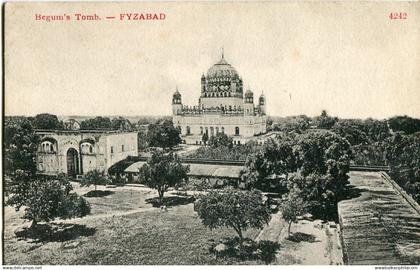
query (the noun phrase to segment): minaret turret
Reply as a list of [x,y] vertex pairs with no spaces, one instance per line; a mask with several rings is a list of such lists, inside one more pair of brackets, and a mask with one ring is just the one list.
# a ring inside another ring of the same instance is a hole
[[253,92],[249,89],[245,92],[244,101],[244,114],[247,115],[253,115],[254,113],[254,107],[253,96]]
[[266,114],[266,100],[264,94],[262,93],[259,99],[259,105],[261,114],[264,115]]
[[182,113],[182,102],[181,95],[177,88],[175,93],[173,94],[172,103],[172,107],[173,115],[178,115]]

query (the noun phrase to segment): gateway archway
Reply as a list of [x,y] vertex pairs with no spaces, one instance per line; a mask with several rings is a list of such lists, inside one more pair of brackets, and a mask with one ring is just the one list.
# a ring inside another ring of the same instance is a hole
[[67,152],[67,175],[75,178],[76,176],[76,175],[80,174],[79,162],[79,158],[77,150],[73,148],[69,148]]

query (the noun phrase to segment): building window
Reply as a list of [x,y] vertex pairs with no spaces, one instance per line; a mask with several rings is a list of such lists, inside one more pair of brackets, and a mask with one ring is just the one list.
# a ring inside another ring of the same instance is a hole
[[93,147],[91,146],[89,146],[89,152],[92,153],[93,153]]
[[203,127],[200,127],[200,134],[203,134]]
[[124,145],[121,145],[121,149],[123,153],[124,151]]
[[219,127],[216,127],[216,135],[219,134]]
[[224,134],[224,127],[221,128],[221,133]]
[[188,125],[186,128],[186,135],[190,135],[191,133],[190,127]]
[[235,127],[235,135],[239,135],[240,133],[239,127]]
[[213,136],[214,134],[214,128],[212,127],[210,127],[210,136]]
[[237,141],[237,145],[241,145],[241,141]]
[[208,127],[205,127],[205,132],[208,136]]
[[50,144],[50,151],[53,152],[54,151],[53,144]]
[[112,155],[114,152],[113,146],[112,145],[110,151]]

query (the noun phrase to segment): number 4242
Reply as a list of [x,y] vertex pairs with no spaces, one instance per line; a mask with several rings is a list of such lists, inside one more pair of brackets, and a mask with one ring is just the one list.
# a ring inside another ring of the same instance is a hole
[[403,20],[407,19],[407,13],[405,12],[391,12],[389,16],[389,17],[391,20],[395,20],[400,19],[398,20]]

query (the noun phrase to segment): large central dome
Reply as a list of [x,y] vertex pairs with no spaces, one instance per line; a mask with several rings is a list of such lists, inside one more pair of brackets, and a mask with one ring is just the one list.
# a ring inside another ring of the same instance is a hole
[[234,67],[233,67],[222,58],[221,60],[210,68],[207,73],[207,77],[208,79],[213,78],[225,77],[236,78],[238,77],[238,74]]

